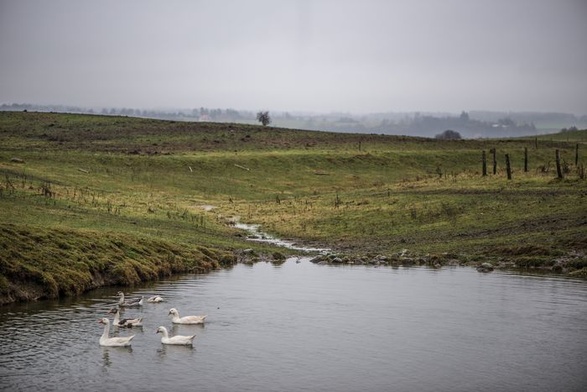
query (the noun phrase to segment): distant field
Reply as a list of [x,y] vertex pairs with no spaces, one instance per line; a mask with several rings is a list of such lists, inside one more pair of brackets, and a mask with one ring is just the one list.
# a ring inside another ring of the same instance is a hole
[[[246,223],[258,223],[271,234],[329,248],[353,258],[384,256],[391,258],[407,250],[415,257],[432,257],[438,262],[514,262],[522,266],[555,266],[564,262],[565,270],[572,271],[586,266],[587,228],[587,186],[584,173],[587,130],[520,139],[441,141],[434,139],[292,130],[239,124],[177,122],[120,117],[44,113],[2,112],[0,116],[0,242],[1,269],[0,290],[14,291],[9,279],[31,277],[43,282],[43,262],[77,256],[64,270],[80,268],[95,277],[88,238],[100,238],[102,271],[109,271],[124,262],[138,274],[146,267],[152,270],[151,278],[172,271],[154,266],[162,256],[155,249],[170,246],[166,257],[197,258],[213,264],[238,250],[254,247],[259,254],[276,252],[273,248],[246,241],[242,233],[226,223],[236,216]],[[52,245],[50,239],[57,231],[71,240],[63,247]],[[555,151],[559,150],[564,178],[557,178]],[[141,243],[142,252],[120,251],[120,247]],[[481,151],[486,151],[488,176],[482,176]],[[505,153],[511,158],[512,180],[506,178]],[[491,148],[496,150],[497,172],[494,176]],[[122,283],[134,282],[128,269]],[[524,153],[528,155],[528,172],[524,171]],[[121,242],[117,250],[108,248],[111,242]],[[134,265],[147,258],[152,265]],[[43,246],[35,249],[35,234]]]

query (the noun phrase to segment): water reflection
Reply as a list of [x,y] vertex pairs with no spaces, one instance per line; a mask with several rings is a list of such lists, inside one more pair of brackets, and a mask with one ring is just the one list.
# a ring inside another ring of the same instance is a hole
[[112,363],[109,356],[109,352],[108,348],[103,347],[102,349],[103,351],[103,366],[106,367],[110,367],[110,366]]
[[[110,357],[111,353],[116,360],[123,360],[128,361],[129,359],[126,355],[132,356],[133,351],[132,346],[124,347],[107,347],[101,346],[102,352],[102,363],[103,361],[102,367],[107,368],[113,364],[113,360]],[[124,354],[124,357],[120,356]]]
[[[189,353],[190,358],[194,353],[196,351],[195,347],[187,345],[171,345],[161,344],[161,347],[157,349],[157,356],[162,360],[166,359],[168,355],[175,361],[179,358],[186,358],[182,354]],[[176,355],[180,354],[183,356],[179,357]]]
[[[103,329],[97,322],[115,304],[117,288],[100,290],[74,300],[9,306],[0,309],[0,389],[13,391],[53,389],[91,391],[102,388],[142,390],[193,390],[195,378],[201,391],[254,391],[295,390],[316,391],[351,390],[390,390],[402,391],[469,390],[482,391],[505,390],[579,390],[587,384],[587,357],[587,283],[578,280],[510,275],[501,272],[484,275],[467,268],[371,268],[359,266],[317,266],[305,259],[291,259],[279,267],[264,263],[224,270],[205,275],[189,275],[139,288],[128,295],[137,296],[158,292],[166,298],[166,304],[145,303],[141,309],[126,310],[126,317],[144,316],[144,328],[111,328],[111,336],[137,334],[130,348],[98,346]],[[172,306],[184,310],[186,314],[209,314],[206,325],[173,325],[167,314]],[[193,346],[164,346],[155,329],[164,325],[172,335],[197,335]]]
[[200,330],[204,330],[206,328],[206,324],[173,324],[170,330],[170,336],[172,336],[180,333],[190,335],[194,334]]

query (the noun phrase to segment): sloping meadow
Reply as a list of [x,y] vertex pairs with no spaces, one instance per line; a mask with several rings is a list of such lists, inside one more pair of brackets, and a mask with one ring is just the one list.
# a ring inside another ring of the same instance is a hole
[[[391,258],[398,254],[437,255],[436,260],[513,262],[528,267],[563,265],[569,271],[580,269],[584,264],[587,238],[586,185],[583,166],[587,131],[520,139],[447,141],[387,135],[343,134],[294,130],[239,124],[174,122],[135,118],[48,113],[2,112],[0,116],[0,231],[1,290],[5,293],[24,282],[37,282],[47,297],[77,293],[102,284],[132,284],[179,272],[204,271],[232,264],[235,252],[252,247],[261,252],[272,252],[267,246],[246,241],[246,235],[230,225],[236,220],[262,225],[264,231],[304,243],[321,245],[355,258],[379,254]],[[560,158],[561,179],[556,166],[556,150]],[[484,150],[486,159],[486,176],[481,162]],[[508,180],[505,155],[511,160]]]

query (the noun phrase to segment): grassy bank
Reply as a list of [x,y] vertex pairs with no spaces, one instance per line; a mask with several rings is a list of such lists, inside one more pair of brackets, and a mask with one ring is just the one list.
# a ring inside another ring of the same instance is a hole
[[[254,247],[257,253],[271,254],[275,249],[249,241],[228,223],[234,220],[261,224],[264,230],[281,237],[331,248],[349,261],[362,259],[397,260],[405,264],[421,259],[437,264],[491,262],[524,267],[545,267],[568,273],[584,268],[587,237],[586,186],[583,168],[586,130],[524,139],[447,141],[384,135],[342,134],[281,129],[239,124],[189,123],[120,117],[38,113],[0,112],[0,232],[1,289],[3,297],[26,298],[17,288],[36,282],[31,298],[74,294],[102,284],[130,284],[183,271],[204,271],[231,263],[238,251]],[[555,150],[561,154],[564,179],[556,178]],[[481,153],[487,151],[489,175],[481,176]],[[508,180],[505,171],[505,153],[512,159],[512,179]],[[497,168],[494,176],[490,148],[496,150]],[[577,144],[580,152],[578,165],[574,164]],[[524,153],[528,155],[528,171],[524,171]],[[81,283],[72,286],[68,273]]]
[[73,230],[61,228],[43,228],[36,226],[4,224],[0,228],[0,247],[2,251],[0,285],[3,295],[1,303],[6,303],[21,299],[55,298],[59,296],[79,294],[90,289],[108,285],[135,285],[145,281],[154,280],[178,273],[203,273],[215,269],[233,265],[236,261],[235,255],[201,246],[186,247],[174,242],[151,239],[120,233],[101,233],[85,229]]

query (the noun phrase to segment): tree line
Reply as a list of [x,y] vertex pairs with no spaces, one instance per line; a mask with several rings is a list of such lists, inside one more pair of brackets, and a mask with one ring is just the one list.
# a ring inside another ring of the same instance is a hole
[[[0,110],[22,111],[27,110],[130,116],[182,121],[201,121],[270,124],[276,127],[341,132],[390,134],[446,138],[452,138],[457,134],[464,138],[525,136],[565,129],[587,128],[587,116],[577,117],[571,114],[559,113],[535,113],[463,112],[459,115],[408,113],[380,113],[361,115],[354,115],[347,113],[318,114],[314,113],[297,113],[273,111],[270,116],[268,111],[264,122],[258,115],[264,113],[243,110],[199,107],[188,109],[162,110],[127,108],[85,108],[77,106],[18,104],[0,104]],[[448,130],[455,132],[455,134],[442,134]],[[536,120],[540,125],[540,131],[536,123],[531,120]]]

